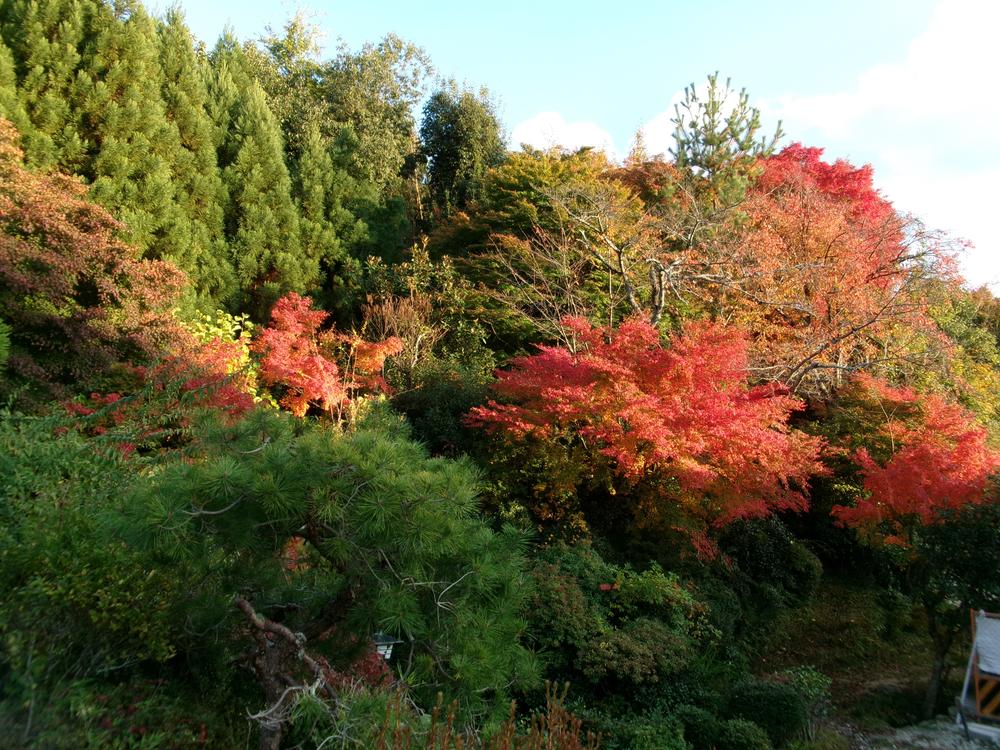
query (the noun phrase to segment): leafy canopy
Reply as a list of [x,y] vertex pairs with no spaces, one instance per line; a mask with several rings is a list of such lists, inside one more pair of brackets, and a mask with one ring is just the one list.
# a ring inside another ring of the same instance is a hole
[[862,396],[884,417],[875,434],[881,448],[858,447],[853,454],[853,460],[860,469],[865,493],[853,506],[840,505],[833,508],[833,516],[846,525],[884,536],[886,542],[907,544],[915,526],[937,523],[943,513],[950,513],[996,500],[988,480],[1000,467],[1000,452],[991,446],[986,429],[976,423],[969,411],[937,394],[921,394],[909,388],[892,386],[871,376],[860,376],[856,382]]
[[818,470],[820,441],[788,427],[788,418],[803,404],[776,385],[749,387],[746,380],[746,340],[739,332],[712,324],[690,324],[669,348],[661,346],[657,329],[634,318],[615,330],[594,327],[579,318],[563,321],[577,339],[577,350],[544,345],[536,355],[514,359],[510,371],[499,372],[494,391],[505,403],[491,402],[470,412],[470,421],[515,441],[583,442],[592,460],[606,462],[614,473],[630,481],[652,474],[674,478],[678,486],[669,501],[719,526],[740,517],[764,516],[775,510],[804,509],[809,476]]

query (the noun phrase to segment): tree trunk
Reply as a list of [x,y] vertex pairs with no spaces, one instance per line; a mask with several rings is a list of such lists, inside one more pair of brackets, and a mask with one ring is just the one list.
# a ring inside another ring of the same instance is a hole
[[928,720],[934,716],[938,702],[942,685],[945,668],[945,662],[948,649],[946,645],[935,641],[935,651],[932,671],[923,706],[923,717]]
[[260,725],[259,750],[280,750],[283,733],[283,727],[280,725],[273,727],[269,727]]
[[926,720],[934,716],[938,704],[946,667],[946,658],[954,641],[956,632],[948,627],[948,618],[939,612],[940,601],[935,599],[929,601],[925,599],[924,604],[927,619],[928,631],[932,641],[934,651],[932,672],[925,697],[923,708],[923,715]]

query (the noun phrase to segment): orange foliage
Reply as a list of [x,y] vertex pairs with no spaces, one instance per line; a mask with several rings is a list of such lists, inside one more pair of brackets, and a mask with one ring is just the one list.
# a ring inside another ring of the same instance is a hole
[[893,343],[905,338],[899,331],[932,329],[922,282],[930,276],[949,278],[953,269],[939,239],[897,214],[890,203],[873,187],[871,167],[855,168],[841,160],[829,165],[821,160],[822,150],[795,144],[763,162],[763,173],[743,207],[749,221],[722,254],[728,269],[717,293],[720,315],[748,329],[751,337],[751,360],[755,371],[797,389],[822,390],[842,380],[843,374],[898,357]]
[[86,188],[77,180],[66,175],[33,173],[24,168],[16,131],[10,123],[0,118],[0,318],[11,324],[13,350],[7,365],[10,371],[47,395],[62,396],[69,384],[93,384],[120,364],[154,361],[179,338],[181,331],[172,314],[185,280],[181,272],[166,262],[141,259],[137,251],[116,238],[122,226],[102,208],[86,200]]

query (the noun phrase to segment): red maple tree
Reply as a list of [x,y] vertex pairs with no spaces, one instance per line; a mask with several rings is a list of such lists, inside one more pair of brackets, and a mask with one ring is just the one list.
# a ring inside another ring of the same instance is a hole
[[934,336],[926,281],[931,278],[951,280],[954,270],[947,240],[899,213],[873,185],[871,166],[857,168],[844,161],[823,162],[821,149],[794,144],[760,163],[763,171],[741,208],[747,220],[712,256],[719,279],[713,304],[717,315],[746,329],[751,337],[751,363],[756,373],[788,384],[794,391],[824,393],[845,381],[850,373],[903,357],[909,339],[915,334]]
[[542,346],[537,354],[513,360],[511,370],[499,372],[494,392],[504,403],[493,401],[472,411],[468,421],[516,441],[531,438],[546,441],[577,439],[589,447],[594,459],[606,461],[617,476],[634,481],[648,475],[673,477],[679,490],[671,500],[703,520],[719,526],[741,517],[762,516],[776,510],[805,509],[809,476],[821,470],[818,460],[821,441],[788,427],[788,418],[802,403],[779,385],[747,386],[747,339],[735,329],[708,323],[689,324],[668,349],[661,346],[657,329],[635,318],[615,329],[595,328],[582,319],[568,318],[563,321],[578,343],[576,352],[560,346]]
[[394,336],[381,342],[367,342],[357,336],[322,328],[328,317],[327,313],[312,309],[312,300],[292,292],[279,299],[272,310],[271,325],[261,331],[251,347],[261,356],[260,377],[263,383],[276,387],[282,392],[280,404],[296,415],[304,416],[312,404],[330,416],[341,417],[343,408],[353,394],[361,390],[379,390],[385,387],[381,372],[386,358],[400,351],[402,342]]
[[852,457],[862,474],[865,493],[852,506],[836,505],[831,512],[841,523],[882,538],[884,542],[907,545],[910,528],[937,522],[943,512],[995,501],[995,493],[990,492],[989,480],[1000,468],[1000,453],[990,445],[987,430],[978,424],[966,409],[938,394],[921,394],[909,388],[891,386],[879,379],[864,374],[855,380],[863,396],[871,400],[885,416],[876,436],[887,447],[886,455],[874,456],[866,447],[856,448]]

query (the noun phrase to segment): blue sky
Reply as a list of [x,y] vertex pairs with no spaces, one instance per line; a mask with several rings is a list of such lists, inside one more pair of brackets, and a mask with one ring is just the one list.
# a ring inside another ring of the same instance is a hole
[[874,165],[877,185],[901,208],[976,245],[963,258],[963,271],[972,284],[988,283],[1000,291],[1000,224],[994,217],[1000,195],[1000,104],[996,81],[1000,68],[1000,44],[993,38],[1000,26],[1000,0],[804,0],[612,2],[555,2],[511,0],[501,3],[376,1],[368,4],[330,0],[294,4],[250,0],[180,1],[194,34],[211,44],[227,24],[243,39],[259,37],[268,25],[278,29],[300,6],[325,33],[326,53],[333,54],[340,40],[353,48],[393,32],[426,49],[438,74],[490,88],[512,143],[602,146],[619,157],[626,153],[635,132],[641,128],[652,151],[667,147],[670,134],[669,113],[686,84],[702,82],[715,69],[746,90],[771,124],[781,117],[788,139],[826,148],[827,157]]

